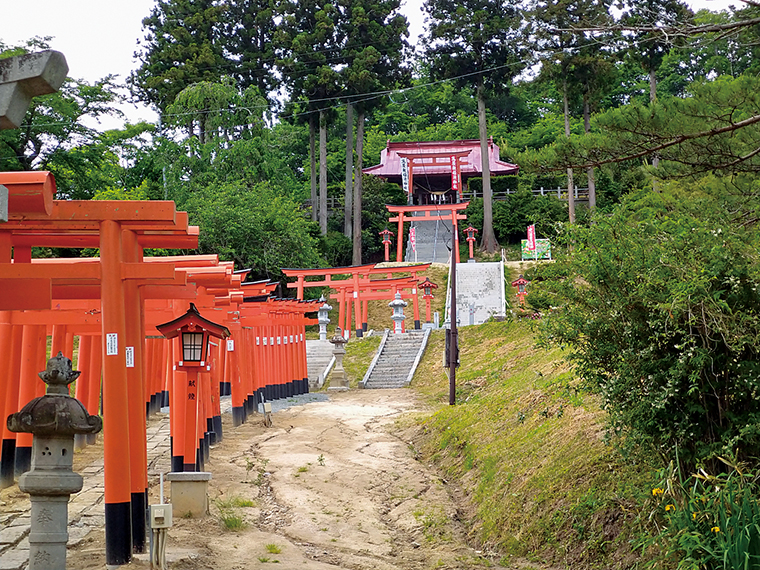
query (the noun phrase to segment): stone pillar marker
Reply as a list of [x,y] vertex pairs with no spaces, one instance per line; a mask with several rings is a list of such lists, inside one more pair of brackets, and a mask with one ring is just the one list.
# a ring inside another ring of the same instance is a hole
[[333,354],[336,360],[336,363],[332,373],[330,384],[328,391],[347,391],[349,388],[349,382],[343,366],[343,358],[346,352],[345,345],[348,341],[343,335],[341,328],[337,326],[335,335],[328,341],[334,345]]
[[[0,60],[0,130],[19,128],[32,98],[39,95],[49,94],[57,91],[65,79],[68,69],[64,55],[58,51],[49,50],[33,54],[25,54]],[[8,190],[4,185],[0,185],[0,221],[8,222]]]
[[81,490],[83,483],[82,477],[73,471],[74,434],[95,434],[103,428],[100,416],[89,415],[82,403],[69,395],[68,385],[79,376],[81,372],[72,370],[71,361],[60,353],[47,361],[47,369],[38,375],[48,386],[46,395],[33,399],[18,412],[9,416],[7,422],[10,431],[34,434],[31,469],[19,478],[19,488],[31,496],[31,525],[29,537],[30,549],[28,570],[65,570],[69,496]]
[[64,55],[58,51],[48,50],[40,52],[20,55],[0,60],[0,129],[18,128],[22,122],[32,98],[38,96],[56,92],[62,84],[68,71],[68,66]]
[[394,300],[389,303],[389,305],[393,310],[392,320],[394,321],[394,334],[401,334],[403,331],[403,322],[406,318],[403,312],[404,307],[405,307],[409,304],[402,300],[401,293],[397,291]]
[[329,305],[323,297],[319,298],[324,304],[319,307],[318,313],[319,335],[319,340],[322,341],[327,340],[327,326],[330,322],[328,315],[328,313],[333,307]]

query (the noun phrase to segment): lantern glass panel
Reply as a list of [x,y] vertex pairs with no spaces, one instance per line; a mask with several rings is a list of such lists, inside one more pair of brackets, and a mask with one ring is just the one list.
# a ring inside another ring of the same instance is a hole
[[182,333],[183,355],[183,360],[188,361],[201,361],[203,353],[203,333]]

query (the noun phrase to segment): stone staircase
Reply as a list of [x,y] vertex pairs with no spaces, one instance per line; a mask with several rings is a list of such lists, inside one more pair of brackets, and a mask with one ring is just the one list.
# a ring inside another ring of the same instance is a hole
[[401,334],[393,334],[386,330],[377,353],[360,385],[361,388],[376,389],[403,388],[409,385],[426,346],[430,331],[411,330]]
[[[418,221],[410,222],[416,233],[416,261],[420,263],[434,262],[441,263],[448,263],[450,258],[451,234],[451,223],[450,219]],[[406,250],[405,261],[410,262],[415,262],[415,252],[412,251],[411,243],[408,239]]]
[[[457,282],[457,317],[459,326],[464,326],[483,323],[493,316],[504,316],[506,309],[504,274],[504,267],[502,262],[494,262],[490,263],[458,263],[456,268]],[[449,319],[450,305],[450,290],[449,288],[446,309],[447,320]]]
[[333,364],[333,357],[332,353],[334,346],[327,340],[306,340],[307,369],[310,388],[319,389],[321,388],[328,373]]

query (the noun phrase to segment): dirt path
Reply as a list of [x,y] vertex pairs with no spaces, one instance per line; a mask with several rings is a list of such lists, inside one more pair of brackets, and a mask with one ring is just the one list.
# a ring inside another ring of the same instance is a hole
[[[497,558],[488,559],[465,543],[467,528],[461,522],[453,499],[459,493],[426,465],[415,460],[413,447],[408,443],[400,417],[420,408],[412,390],[371,390],[332,394],[329,401],[293,407],[273,414],[274,426],[267,429],[257,420],[235,429],[225,425],[225,440],[213,450],[208,470],[214,473],[210,488],[211,516],[201,519],[176,518],[169,535],[168,558],[172,569],[239,570],[277,567],[310,570],[334,569],[381,570],[466,569],[498,563]],[[103,567],[102,531],[69,552],[69,567],[82,569]],[[220,504],[228,518],[241,517],[247,526],[240,530],[226,530],[220,516]],[[157,502],[157,489],[151,489],[151,502]],[[250,499],[254,506],[232,506]],[[136,561],[132,566],[148,566],[145,562]]]

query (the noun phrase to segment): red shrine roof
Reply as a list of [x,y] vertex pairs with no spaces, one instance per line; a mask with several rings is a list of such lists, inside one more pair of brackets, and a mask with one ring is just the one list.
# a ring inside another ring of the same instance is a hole
[[[400,163],[401,155],[410,156],[434,153],[444,155],[457,153],[468,152],[461,170],[462,179],[481,175],[481,158],[480,143],[478,139],[468,139],[466,140],[442,141],[397,142],[388,141],[386,149],[381,150],[381,164],[363,169],[364,173],[391,179],[396,178],[400,179],[401,173],[401,167]],[[491,174],[496,176],[501,175],[516,174],[520,167],[516,165],[499,160],[499,148],[490,137],[488,144],[489,162]],[[415,164],[414,175],[450,175],[451,169],[449,164],[433,164],[433,159],[428,159],[429,165],[424,164],[420,165]]]

